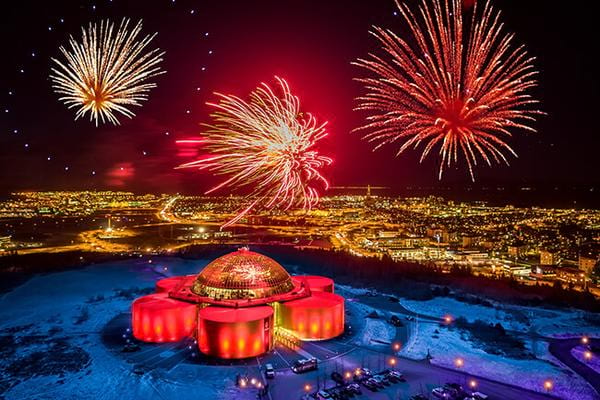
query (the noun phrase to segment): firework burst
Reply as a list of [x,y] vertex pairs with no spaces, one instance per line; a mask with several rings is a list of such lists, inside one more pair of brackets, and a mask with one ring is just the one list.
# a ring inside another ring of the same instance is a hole
[[200,141],[209,153],[202,159],[182,165],[180,168],[200,168],[228,178],[205,193],[211,193],[225,187],[232,189],[250,189],[248,205],[222,227],[233,224],[255,207],[289,209],[293,207],[311,209],[319,200],[319,185],[327,189],[329,185],[320,170],[333,162],[330,158],[320,155],[315,148],[316,143],[326,136],[326,122],[319,124],[313,115],[301,112],[299,99],[292,94],[286,81],[276,77],[279,89],[279,96],[265,82],[249,94],[249,102],[232,95],[215,94],[220,98],[218,103],[207,103],[216,110],[211,116],[214,123],[205,125],[208,129]]
[[529,57],[523,46],[513,46],[513,34],[505,33],[499,14],[486,0],[482,7],[475,2],[470,23],[464,23],[462,0],[423,0],[417,14],[412,12],[409,6],[395,2],[412,35],[412,45],[391,31],[375,27],[371,33],[379,40],[385,55],[369,54],[369,58],[356,60],[355,64],[368,70],[376,76],[358,79],[365,86],[366,94],[358,98],[358,109],[369,113],[366,123],[357,130],[365,130],[364,139],[376,143],[376,149],[384,145],[397,143],[400,147],[397,156],[412,146],[416,149],[422,144],[421,162],[435,149],[440,153],[439,179],[445,168],[457,162],[460,154],[465,158],[472,180],[474,176],[473,168],[481,158],[489,165],[502,162],[508,164],[505,153],[516,154],[506,141],[514,127],[536,132],[531,126],[536,116],[543,113],[536,109],[538,102],[529,93],[537,84],[533,57]]
[[69,40],[70,48],[60,47],[64,60],[52,59],[54,64],[50,76],[55,92],[61,96],[60,100],[66,104],[69,109],[77,108],[75,120],[89,113],[91,122],[94,119],[97,127],[99,119],[102,123],[109,121],[116,125],[120,124],[115,113],[119,113],[130,118],[135,115],[128,107],[133,106],[141,106],[141,101],[147,100],[148,92],[157,85],[146,80],[164,72],[158,67],[164,54],[158,48],[147,52],[146,49],[157,33],[145,36],[142,40],[137,40],[142,28],[141,20],[129,31],[129,19],[123,19],[118,28],[108,20],[100,23],[99,27],[91,22],[87,29],[82,28],[82,38],[80,43],[71,36]]

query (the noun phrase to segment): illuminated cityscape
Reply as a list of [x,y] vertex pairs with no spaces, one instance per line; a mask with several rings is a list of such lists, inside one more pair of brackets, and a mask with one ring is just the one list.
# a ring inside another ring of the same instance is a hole
[[422,198],[394,198],[368,194],[325,197],[315,210],[294,212],[268,211],[243,216],[234,227],[220,229],[221,225],[235,213],[244,199],[233,197],[216,197],[157,195],[135,195],[131,192],[41,192],[15,193],[0,205],[2,220],[2,250],[4,254],[25,254],[37,252],[84,251],[141,254],[164,254],[190,245],[249,244],[267,243],[345,252],[356,256],[416,262],[427,268],[432,266],[445,270],[464,265],[474,275],[511,276],[525,284],[551,284],[557,282],[596,293],[597,263],[600,258],[600,210],[550,209],[537,207],[491,206],[483,202],[470,203],[449,201],[433,196]]
[[537,0],[260,0],[77,0],[57,2],[23,0],[2,2],[0,85],[0,400],[589,400],[600,400],[600,193],[598,121],[597,14],[575,4]]

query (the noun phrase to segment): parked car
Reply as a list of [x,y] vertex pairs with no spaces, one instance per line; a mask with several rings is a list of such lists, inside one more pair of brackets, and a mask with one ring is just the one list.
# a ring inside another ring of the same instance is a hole
[[331,373],[331,379],[335,382],[341,385],[343,385],[345,382],[343,376],[338,372],[335,371]]
[[378,374],[379,375],[375,375],[371,378],[373,379],[381,386],[379,387],[388,386],[391,384],[390,382],[384,375]]
[[480,392],[475,392],[471,394],[471,397],[475,400],[486,400],[490,397],[489,396]]
[[355,383],[351,383],[347,385],[346,384],[346,388],[355,394],[360,395],[362,394],[362,392],[359,385]]
[[347,400],[349,399],[349,395],[344,392],[343,387],[335,387],[333,388],[325,390],[330,394],[333,399],[340,400]]
[[378,390],[378,386],[375,381],[371,378],[369,378],[361,382],[366,388],[372,391],[376,391]]
[[390,319],[390,323],[393,325],[397,327],[400,327],[404,325],[399,317],[395,315],[392,315]]
[[331,399],[331,395],[327,392],[325,390],[321,390],[317,392],[315,397],[319,400],[324,399]]
[[126,343],[122,349],[122,352],[135,352],[140,350],[140,346],[138,344],[134,343]]
[[318,369],[318,365],[317,360],[316,358],[312,358],[310,359],[301,359],[296,361],[291,367],[292,371],[295,373],[302,373]]
[[268,363],[266,364],[265,365],[265,377],[269,379],[273,379],[275,376],[275,371],[272,364]]
[[406,381],[402,373],[401,373],[397,371],[391,370],[386,372],[388,377],[388,378],[392,378],[398,381],[402,381],[402,382]]
[[449,400],[455,398],[443,387],[438,387],[433,389],[431,393],[433,397],[438,399]]

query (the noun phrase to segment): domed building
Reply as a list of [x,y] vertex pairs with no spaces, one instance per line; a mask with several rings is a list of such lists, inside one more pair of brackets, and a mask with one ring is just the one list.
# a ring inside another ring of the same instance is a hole
[[289,292],[294,288],[291,277],[281,265],[269,257],[244,249],[220,257],[208,264],[205,268],[197,277],[191,289],[196,295],[209,297],[215,299],[254,299],[268,297]]
[[303,340],[326,340],[340,335],[344,329],[344,298],[333,293],[334,285],[332,279],[315,276],[291,276],[278,262],[264,255],[243,248],[213,260],[197,275],[171,277],[160,280],[156,283],[156,293],[138,298],[132,303],[132,318],[133,334],[137,339],[148,342],[176,342],[188,337],[196,337],[201,353],[220,358],[237,359],[259,355],[272,349],[278,334]]

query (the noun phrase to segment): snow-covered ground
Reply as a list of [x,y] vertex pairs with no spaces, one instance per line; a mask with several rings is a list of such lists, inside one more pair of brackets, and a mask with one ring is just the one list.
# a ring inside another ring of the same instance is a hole
[[600,355],[593,353],[585,346],[581,345],[576,347],[571,350],[571,354],[578,360],[593,369],[600,374]]
[[[545,360],[535,359],[520,360],[489,354],[481,349],[475,348],[471,342],[457,330],[450,330],[435,323],[419,322],[415,334],[407,345],[401,350],[400,355],[413,359],[424,359],[429,351],[432,364],[450,368],[456,368],[457,359],[461,359],[463,363],[461,369],[471,374],[542,392],[544,391],[543,385],[546,380],[551,379],[554,385],[553,394],[570,399],[592,400],[597,398],[593,389],[581,378],[573,374],[567,369]],[[579,392],[579,397],[573,397],[573,391]]]
[[[236,389],[234,383],[235,371],[226,367],[205,366],[181,363],[171,370],[153,370],[140,376],[133,373],[132,365],[117,357],[101,343],[101,329],[119,313],[130,311],[131,299],[126,294],[153,290],[155,281],[163,275],[173,275],[197,273],[209,260],[154,259],[150,263],[146,260],[132,260],[97,265],[75,270],[36,276],[20,286],[0,297],[0,336],[14,331],[14,338],[18,340],[40,336],[40,341],[29,340],[28,344],[19,346],[15,354],[0,361],[0,371],[11,367],[11,363],[35,353],[44,352],[48,343],[57,340],[66,341],[70,347],[83,349],[89,356],[91,364],[75,372],[28,377],[0,395],[7,399],[115,399],[120,398],[135,399],[206,399],[255,398],[256,393],[242,392]],[[119,295],[118,290],[126,291]]]
[[[400,355],[414,359],[424,359],[428,353],[433,357],[431,362],[436,365],[456,369],[456,360],[460,358],[465,363],[460,369],[475,375],[543,392],[545,380],[553,381],[553,394],[569,399],[597,399],[597,394],[588,383],[549,354],[547,341],[539,340],[525,341],[528,350],[535,355],[537,359],[511,359],[504,356],[492,355],[473,345],[467,336],[456,330],[450,330],[438,323],[427,321],[417,320],[410,330],[411,334],[401,350]],[[548,309],[492,303],[493,307],[467,303],[448,297],[438,297],[427,301],[420,301],[400,298],[400,304],[409,311],[437,318],[441,321],[447,315],[457,318],[462,316],[470,322],[480,320],[493,324],[500,322],[505,329],[525,333],[536,332],[543,335],[551,336],[563,331],[575,336],[585,333],[591,335],[600,331],[600,327],[588,324],[581,311]],[[375,297],[368,297],[370,306],[377,308],[377,301],[381,302],[381,308],[391,307],[386,294]],[[363,296],[372,291],[367,289],[356,289],[343,286],[342,290],[357,297]],[[573,392],[578,393],[579,397],[573,397]]]
[[[0,359],[0,397],[11,399],[142,399],[246,399],[255,398],[256,392],[236,390],[233,382],[236,372],[244,372],[246,368],[210,366],[181,362],[169,370],[154,369],[141,375],[134,374],[132,365],[119,354],[114,354],[102,342],[101,331],[118,315],[129,311],[132,298],[153,290],[155,281],[163,276],[190,274],[199,272],[209,260],[186,260],[171,258],[153,258],[151,263],[145,258],[95,265],[85,268],[36,276],[0,298],[0,338],[8,337],[16,341],[16,352]],[[554,384],[554,394],[575,400],[595,399],[594,392],[585,382],[549,355],[543,341],[537,343],[537,349],[529,348],[539,359],[514,360],[488,354],[477,348],[457,330],[449,330],[431,322],[421,321],[414,322],[405,321],[405,330],[410,333],[400,355],[421,360],[429,352],[435,365],[453,368],[457,357],[463,358],[465,372],[543,392],[543,382],[550,378]],[[493,308],[464,303],[450,298],[436,298],[428,301],[401,300],[401,305],[415,312],[441,318],[447,314],[457,317],[463,316],[470,321],[479,319],[490,322],[501,322],[505,328],[522,332],[535,331],[542,334],[600,334],[598,327],[588,325],[580,312],[497,305]],[[369,306],[359,300],[371,290],[338,285],[336,291],[346,297],[354,332],[354,344],[381,350],[394,340],[399,330],[388,323],[390,306],[399,306],[383,296],[369,297]],[[61,373],[31,374],[9,382],[7,371],[32,355],[45,353],[49,345],[63,341],[71,349],[81,349],[89,358],[89,364]],[[364,318],[375,310],[381,318]],[[571,396],[575,390],[580,397]],[[8,381],[10,388],[3,387]]]

